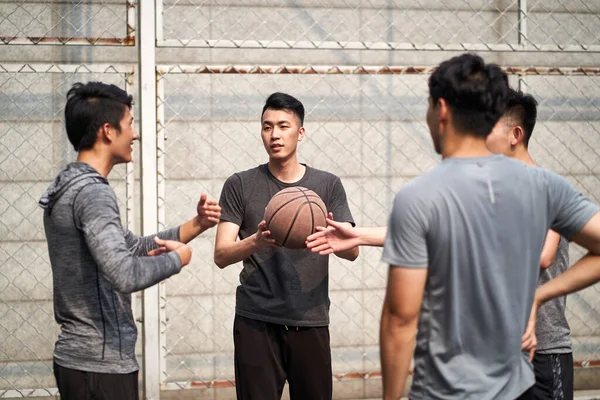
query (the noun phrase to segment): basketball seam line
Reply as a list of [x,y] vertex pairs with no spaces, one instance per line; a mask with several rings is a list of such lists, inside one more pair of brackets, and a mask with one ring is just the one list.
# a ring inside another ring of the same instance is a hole
[[[268,227],[270,223],[278,212],[284,207],[290,203],[296,200],[300,199],[304,197],[306,198],[308,196],[304,195],[300,195],[302,196],[294,197],[295,198],[289,200],[283,204],[279,206],[279,208],[273,212],[273,214],[267,223],[267,227]],[[310,195],[313,197],[319,197],[317,196],[319,195],[315,196]],[[312,203],[312,201],[310,200],[308,201]]]
[[315,229],[314,218],[315,217],[314,214],[311,204],[311,202],[307,195],[302,191],[303,196],[305,197],[307,202],[309,205],[310,212],[311,216],[311,234],[314,233]]
[[[303,204],[302,204],[298,207],[290,225],[290,226],[283,241],[282,246],[286,246],[285,245],[293,228],[295,221],[297,218],[302,208],[303,207],[308,204],[310,205],[310,203],[305,203]],[[313,223],[314,225],[314,220]]]

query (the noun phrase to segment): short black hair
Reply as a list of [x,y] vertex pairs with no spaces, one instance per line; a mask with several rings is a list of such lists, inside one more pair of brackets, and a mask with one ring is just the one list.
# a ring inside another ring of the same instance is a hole
[[454,127],[457,131],[474,135],[481,138],[485,138],[489,135],[497,121],[501,118],[506,108],[509,92],[508,77],[496,64],[486,64],[482,58],[473,54],[464,54],[442,62],[429,79],[429,92],[435,106],[441,97],[446,101],[452,112]]
[[76,151],[92,149],[96,141],[98,129],[104,124],[108,123],[120,132],[120,122],[124,115],[127,107],[131,109],[133,98],[122,89],[114,85],[100,82],[90,82],[86,83],[75,83],[67,94],[67,101],[65,109],[65,123],[68,138]]
[[302,103],[297,99],[290,95],[283,93],[279,92],[275,92],[268,97],[262,111],[261,119],[267,109],[278,110],[287,110],[292,112],[299,118],[300,122],[300,126],[303,126],[305,113],[304,107]]
[[511,89],[507,107],[507,108],[503,116],[515,121],[516,124],[522,127],[524,134],[523,144],[527,147],[537,120],[537,107],[538,103],[533,96],[529,94],[525,94],[521,91],[516,91]]

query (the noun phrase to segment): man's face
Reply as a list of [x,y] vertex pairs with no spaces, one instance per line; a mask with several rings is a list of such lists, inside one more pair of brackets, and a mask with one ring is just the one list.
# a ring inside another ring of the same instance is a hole
[[262,117],[262,124],[261,135],[264,146],[271,160],[284,160],[288,159],[296,154],[298,142],[302,140],[304,136],[304,128],[300,126],[299,118],[292,112],[288,110],[278,110],[266,109]]
[[134,141],[138,139],[138,137],[133,127],[133,117],[128,106],[126,108],[124,115],[120,122],[120,132],[117,132],[115,128],[111,128],[113,133],[111,147],[111,151],[114,162],[114,164],[132,162],[133,145]]
[[432,139],[435,151],[439,154],[442,154],[441,143],[440,127],[439,106],[433,103],[432,97],[429,97],[428,102],[428,108],[426,118]]
[[508,156],[512,156],[512,146],[514,139],[512,124],[505,118],[501,118],[496,124],[486,139],[486,144],[489,150],[497,154],[503,154]]

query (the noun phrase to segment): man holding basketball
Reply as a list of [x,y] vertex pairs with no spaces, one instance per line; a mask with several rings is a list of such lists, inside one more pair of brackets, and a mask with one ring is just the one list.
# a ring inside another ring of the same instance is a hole
[[[439,166],[409,183],[396,196],[385,239],[383,260],[390,264],[387,289],[382,313],[380,343],[385,399],[398,399],[402,393],[414,348],[415,367],[410,399],[530,399],[534,378],[533,368],[521,348],[523,342],[530,343],[533,323],[538,306],[548,300],[583,288],[600,280],[600,217],[598,206],[586,199],[563,178],[551,172],[490,152],[485,140],[505,110],[509,96],[507,77],[497,66],[485,64],[479,56],[467,54],[446,61],[438,67],[429,80],[430,97],[427,121],[436,151],[442,155],[443,160]],[[549,227],[587,248],[591,252],[565,273],[539,288],[533,302],[539,271],[540,256]],[[353,244],[363,242],[354,232],[348,230]],[[315,243],[314,248],[329,251],[326,244]],[[343,241],[335,244],[338,250],[344,247]]]
[[[274,93],[266,100],[261,117],[261,137],[269,158],[268,163],[233,175],[225,181],[220,200],[223,211],[217,231],[214,260],[221,269],[243,260],[243,267],[236,295],[236,312],[234,324],[235,366],[236,391],[238,399],[280,400],[287,379],[292,399],[330,399],[332,395],[332,374],[329,335],[328,259],[306,251],[281,248],[270,235],[263,218],[267,204],[274,194],[285,188],[300,186],[311,190],[320,196],[327,208],[338,220],[349,226],[354,224],[340,178],[298,162],[297,145],[304,137],[304,107],[300,101],[285,93]],[[345,259],[354,260],[358,255],[358,247],[335,254]]]
[[203,194],[197,206],[197,216],[181,226],[158,233],[156,237],[139,237],[122,227],[116,196],[108,182],[107,177],[115,165],[132,161],[132,146],[137,137],[132,125],[133,119],[131,115],[132,98],[119,87],[98,82],[90,82],[86,84],[77,83],[68,91],[65,112],[66,131],[70,142],[78,153],[77,161],[69,164],[61,171],[40,200],[40,205],[44,210],[44,225],[52,270],[55,320],[60,324],[61,331],[54,350],[54,372],[61,399],[138,400],[138,365],[135,353],[137,331],[131,308],[131,293],[151,286],[177,273],[190,262],[191,249],[185,244],[218,222],[221,208]]

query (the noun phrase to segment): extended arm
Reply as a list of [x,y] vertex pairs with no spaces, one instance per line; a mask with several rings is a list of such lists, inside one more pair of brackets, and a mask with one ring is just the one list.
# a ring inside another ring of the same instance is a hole
[[307,238],[307,247],[313,252],[317,252],[322,255],[326,255],[343,251],[355,248],[359,246],[373,246],[382,247],[387,233],[387,226],[377,227],[370,227],[352,228],[350,224],[337,222],[331,219],[327,219],[327,228],[320,227],[318,232],[312,235]]
[[83,233],[88,248],[100,271],[115,289],[120,292],[129,293],[147,288],[179,272],[182,266],[182,261],[179,255],[174,251],[154,257],[146,256],[135,256],[127,245],[121,223],[116,199],[112,190],[107,184],[93,184],[83,188],[78,195],[74,203],[75,219],[78,227]]
[[[354,261],[358,256],[360,251],[358,245],[347,249],[343,249],[335,251],[334,253],[337,257],[345,259],[350,261]],[[351,224],[347,222],[343,223],[340,223],[347,229],[353,229]]]
[[207,195],[202,193],[196,209],[197,215],[185,223],[178,227],[165,230],[153,235],[145,236],[138,236],[127,230],[124,233],[126,242],[128,247],[135,255],[140,256],[146,255],[157,247],[153,237],[157,236],[163,240],[179,241],[183,243],[188,243],[202,233],[218,223],[221,213],[221,208],[215,200],[207,200]]

